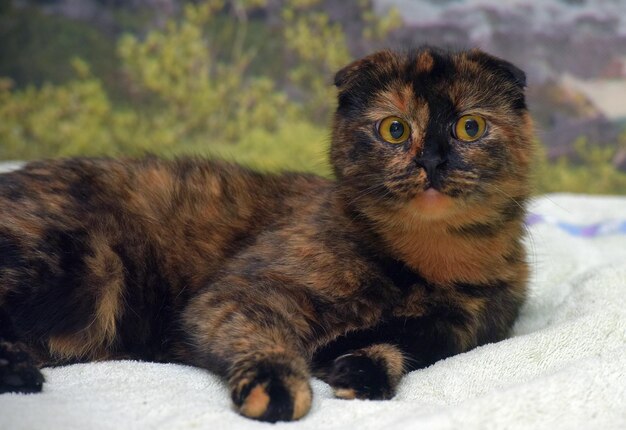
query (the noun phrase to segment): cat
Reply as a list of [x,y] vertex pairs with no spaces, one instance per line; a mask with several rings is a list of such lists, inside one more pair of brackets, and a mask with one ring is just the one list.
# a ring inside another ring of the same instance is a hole
[[31,162],[20,170],[0,175],[0,392],[37,392],[43,388],[40,367],[95,360],[132,359],[185,363],[213,371],[226,379],[236,411],[247,417],[270,422],[296,420],[308,413],[312,398],[310,376],[328,381],[338,398],[387,399],[393,397],[403,374],[508,335],[526,295],[529,269],[523,244],[525,207],[531,193],[530,172],[533,155],[533,130],[525,100],[525,74],[513,64],[478,50],[450,51],[421,47],[404,52],[380,51],[354,62],[335,74],[339,103],[333,120],[330,156],[335,180],[299,173],[264,174],[225,162],[188,158],[166,161],[151,156],[140,159],[71,159]]

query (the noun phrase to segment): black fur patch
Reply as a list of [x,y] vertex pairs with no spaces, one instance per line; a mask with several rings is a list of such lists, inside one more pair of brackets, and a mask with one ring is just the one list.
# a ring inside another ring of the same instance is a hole
[[114,245],[113,249],[120,258],[124,267],[125,303],[124,313],[118,325],[118,329],[120,348],[134,357],[149,360],[160,360],[164,351],[170,346],[174,303],[171,294],[172,289],[168,281],[161,273],[155,252],[148,248],[144,248],[130,241],[128,243]]
[[77,180],[71,183],[68,190],[70,195],[76,200],[76,202],[82,205],[88,205],[94,193],[92,179],[88,178],[82,178],[79,180]]
[[372,147],[372,138],[368,132],[361,131],[354,132],[355,141],[348,155],[349,155],[350,161],[355,162],[362,158],[371,151]]
[[467,323],[470,316],[464,310],[448,306],[438,306],[432,308],[427,316],[411,318],[391,318],[370,329],[358,330],[339,337],[318,350],[313,357],[314,366],[319,369],[327,367],[335,358],[352,351],[377,343],[391,343],[397,345],[408,357],[409,370],[423,368],[441,359],[461,352],[452,332],[453,328],[461,326]]
[[30,393],[38,392],[42,390],[44,379],[41,373],[34,364],[30,356],[23,350],[19,344],[0,339],[0,394],[9,392]]
[[[21,267],[24,263],[22,252],[14,238],[8,234],[0,231],[0,270],[5,269],[13,269]],[[2,275],[0,271],[0,279]]]
[[355,354],[349,354],[337,358],[333,363],[328,379],[328,383],[335,389],[342,388],[354,390],[357,398],[366,399],[388,399],[392,397],[394,393],[386,370],[385,363],[374,360],[368,356]]
[[457,235],[461,236],[470,237],[489,238],[494,237],[501,233],[501,229],[503,228],[503,223],[497,222],[493,222],[491,223],[472,223],[457,227],[451,230],[451,232]]
[[456,284],[455,287],[458,291],[468,296],[478,298],[485,298],[492,297],[503,292],[507,292],[510,287],[505,281],[499,281],[501,282],[496,282],[486,285],[479,285],[463,283],[461,284]]
[[0,306],[0,340],[11,341],[17,341],[17,336],[16,336],[12,321],[8,313]]
[[26,197],[25,188],[16,175],[9,173],[7,174],[0,174],[0,195],[10,200],[14,201],[19,200]]
[[16,331],[27,338],[38,339],[50,336],[74,333],[83,329],[92,321],[95,310],[96,297],[81,289],[86,272],[85,259],[91,252],[85,232],[75,231],[48,230],[39,245],[39,255],[25,259],[17,277],[20,286],[6,296],[6,304],[11,311]]
[[501,215],[504,222],[514,221],[518,221],[522,219],[525,215],[526,211],[525,207],[527,198],[518,196],[507,201],[507,203],[500,210]]
[[404,263],[398,260],[387,258],[379,260],[379,263],[384,273],[392,282],[398,288],[405,292],[409,291],[413,287],[417,285],[422,286],[428,290],[432,290],[433,287],[419,274],[410,268]]

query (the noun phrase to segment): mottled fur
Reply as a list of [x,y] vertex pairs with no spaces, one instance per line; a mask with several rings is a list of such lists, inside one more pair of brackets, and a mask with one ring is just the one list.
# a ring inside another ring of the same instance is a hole
[[[300,174],[261,174],[227,163],[189,159],[163,161],[152,157],[139,160],[76,159],[30,163],[19,171],[0,175],[0,391],[40,391],[42,380],[36,366],[125,358],[188,363],[215,371],[227,379],[235,406],[244,416],[269,421],[298,419],[307,413],[311,404],[310,375],[326,379],[341,398],[391,398],[403,373],[506,336],[525,297],[528,269],[522,244],[524,207],[530,191],[528,177],[532,153],[532,127],[524,100],[524,74],[511,64],[478,51],[450,53],[424,48],[406,53],[380,52],[355,62],[335,75],[340,100],[334,120],[331,155],[336,181]],[[479,114],[488,121],[487,135],[473,143],[455,140],[450,129],[461,114]],[[411,127],[410,139],[404,144],[392,145],[379,138],[375,123],[388,116],[402,117]]]

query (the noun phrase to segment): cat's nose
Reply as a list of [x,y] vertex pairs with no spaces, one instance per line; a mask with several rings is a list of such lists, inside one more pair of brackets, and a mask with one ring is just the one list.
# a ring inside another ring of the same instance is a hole
[[439,156],[428,156],[426,157],[422,157],[415,160],[415,163],[420,167],[424,168],[428,176],[431,181],[435,180],[436,176],[436,172],[439,167],[446,163],[447,160]]

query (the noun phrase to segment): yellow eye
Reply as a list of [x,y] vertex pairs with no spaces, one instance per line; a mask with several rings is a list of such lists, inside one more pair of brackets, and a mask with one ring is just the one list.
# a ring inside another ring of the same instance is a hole
[[380,135],[387,143],[398,144],[405,142],[408,138],[410,134],[410,127],[407,122],[397,117],[392,116],[384,119],[378,124],[378,131]]
[[454,132],[456,138],[462,141],[471,142],[478,140],[483,136],[486,130],[486,122],[484,118],[476,115],[464,115],[455,123]]

